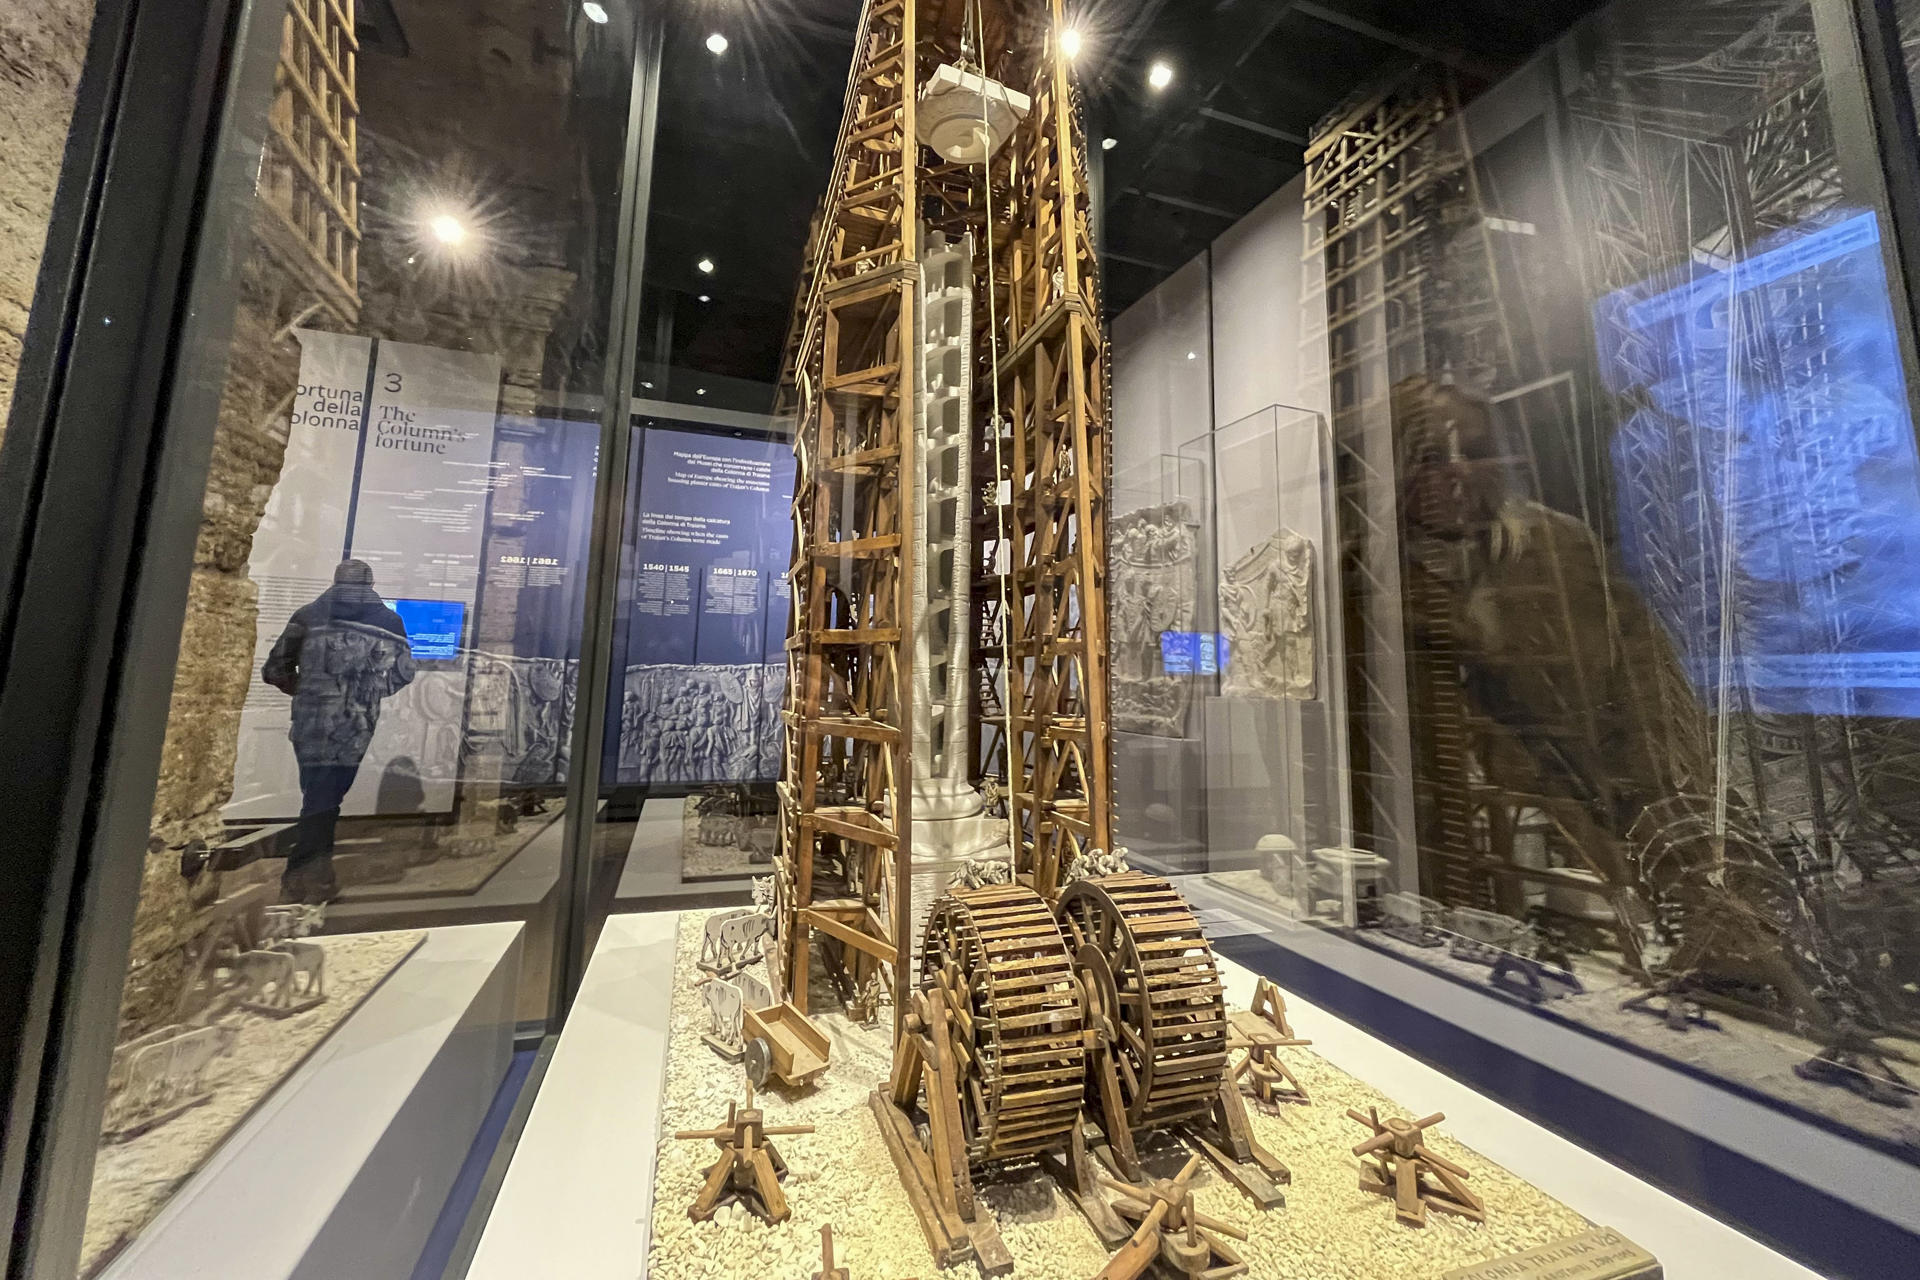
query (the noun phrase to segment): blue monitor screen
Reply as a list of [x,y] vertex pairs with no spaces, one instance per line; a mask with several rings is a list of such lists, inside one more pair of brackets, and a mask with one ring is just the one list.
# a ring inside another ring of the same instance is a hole
[[1732,260],[1697,251],[1694,262],[1600,299],[1594,313],[1602,380],[1630,410],[1612,444],[1623,562],[1634,583],[1681,655],[1696,692],[1722,710],[1746,697],[1757,711],[1785,714],[1920,716],[1920,468],[1875,213],[1843,208],[1760,241]]
[[1227,657],[1228,644],[1226,636],[1212,633],[1167,631],[1161,634],[1162,663],[1166,675],[1217,675]]
[[420,661],[447,660],[457,656],[464,628],[467,605],[463,601],[397,599],[392,605],[406,626],[413,658]]

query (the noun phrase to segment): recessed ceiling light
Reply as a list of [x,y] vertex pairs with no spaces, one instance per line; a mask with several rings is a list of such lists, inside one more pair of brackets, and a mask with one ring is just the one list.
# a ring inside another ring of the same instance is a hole
[[597,24],[605,24],[610,19],[607,10],[594,0],[584,0],[582,11],[587,18]]
[[464,242],[467,237],[467,230],[460,220],[449,214],[442,214],[432,217],[430,224],[430,230],[436,240],[446,246],[456,246]]
[[1102,140],[1101,145],[1103,150],[1108,151],[1115,149],[1118,145],[1118,139],[1111,137],[1107,137]]
[[710,295],[703,294],[698,296],[698,301],[702,303],[710,303],[712,299]]
[[720,55],[725,53],[729,47],[729,42],[726,36],[718,32],[714,32],[708,36],[705,43],[708,50],[715,55]]
[[697,387],[696,394],[700,396],[705,396],[707,393],[707,389],[703,387],[698,389]]
[[644,389],[652,390],[656,386],[652,381],[643,381],[641,384]]
[[1186,360],[1192,361],[1197,359],[1197,352],[1190,351],[1187,353]]
[[1170,86],[1174,78],[1174,71],[1171,65],[1164,61],[1156,61],[1151,66],[1148,77],[1148,84],[1155,90],[1163,90]]
[[1069,59],[1077,58],[1083,49],[1083,35],[1077,28],[1069,27],[1061,31],[1060,42],[1060,48],[1063,55]]
[[697,270],[703,274],[712,274],[716,269],[715,263],[709,258],[704,257],[696,263]]

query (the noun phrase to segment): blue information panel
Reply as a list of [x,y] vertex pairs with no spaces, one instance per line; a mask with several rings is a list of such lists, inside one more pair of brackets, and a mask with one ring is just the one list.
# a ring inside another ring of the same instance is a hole
[[579,658],[585,566],[591,529],[600,431],[598,422],[502,417],[496,429],[481,605],[476,611],[474,647],[489,653],[569,661]]
[[781,738],[779,708],[784,692],[794,458],[786,441],[718,435],[648,426],[636,434],[634,501],[627,514],[628,540],[623,554],[620,676],[610,691],[620,733],[610,735],[606,769],[621,784],[680,786],[771,781],[778,775]]
[[788,512],[793,482],[794,459],[784,442],[652,429],[644,433],[635,539],[628,659],[629,666],[676,664],[727,666],[779,661],[786,628],[785,573],[790,541]]

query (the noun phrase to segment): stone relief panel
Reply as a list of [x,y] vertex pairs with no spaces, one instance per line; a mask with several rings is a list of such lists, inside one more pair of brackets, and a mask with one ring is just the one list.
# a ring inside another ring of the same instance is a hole
[[383,706],[381,721],[386,742],[410,744],[408,754],[378,761],[370,755],[367,768],[379,767],[384,771],[381,813],[405,812],[416,806],[390,803],[384,792],[401,793],[400,783],[421,773],[420,761],[453,761],[457,747],[461,783],[495,782],[505,786],[565,785],[572,729],[577,661],[518,657],[469,652],[470,675],[458,669],[421,671],[413,682]]
[[1317,614],[1315,598],[1316,552],[1310,539],[1283,527],[1224,572],[1220,586],[1222,624],[1230,646],[1223,692],[1229,695],[1271,697],[1310,700],[1317,698]]
[[670,664],[627,669],[620,725],[619,780],[623,783],[657,784],[772,781],[779,776],[781,747],[780,712],[785,693],[786,673],[784,664],[717,666]]
[[[565,783],[573,721],[577,660],[522,658],[475,654],[468,696],[465,746],[468,762],[465,776],[495,778],[503,784]],[[498,759],[495,768],[475,769],[476,757]]]
[[1163,674],[1161,633],[1194,629],[1197,586],[1196,532],[1192,512],[1185,502],[1172,502],[1115,518],[1110,525],[1110,638],[1114,728],[1120,731],[1167,737],[1184,737],[1190,693],[1187,680]]

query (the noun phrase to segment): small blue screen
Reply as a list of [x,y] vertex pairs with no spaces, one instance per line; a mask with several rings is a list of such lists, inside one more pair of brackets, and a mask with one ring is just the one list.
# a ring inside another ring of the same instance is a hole
[[457,656],[464,627],[467,606],[463,601],[398,599],[393,602],[393,608],[400,616],[407,629],[412,655],[417,660],[447,660]]
[[1166,675],[1217,675],[1227,657],[1228,642],[1224,634],[1170,631],[1161,633],[1162,663]]

